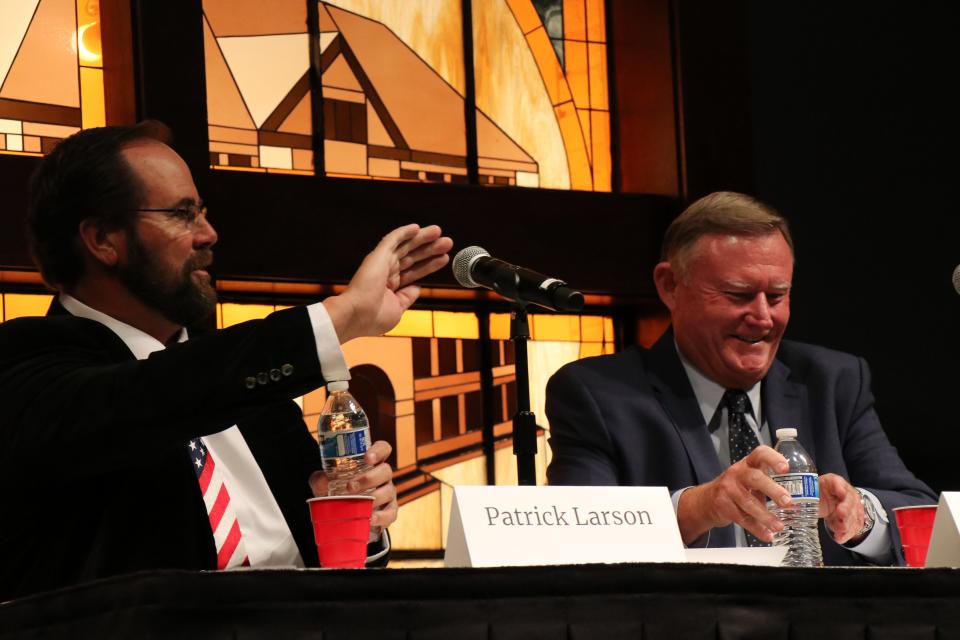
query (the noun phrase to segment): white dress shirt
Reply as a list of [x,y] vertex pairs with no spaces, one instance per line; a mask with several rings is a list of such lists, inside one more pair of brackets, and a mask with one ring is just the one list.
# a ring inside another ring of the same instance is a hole
[[[726,389],[708,378],[688,361],[675,345],[702,414],[709,431],[713,446],[723,467],[730,466],[728,411],[720,405]],[[888,518],[879,500],[867,490],[861,490],[873,504],[877,515],[873,528],[860,543],[846,548],[875,563],[887,563],[891,558],[891,544],[888,529]],[[762,412],[761,399],[761,381],[746,391],[752,410],[745,415],[748,424],[757,436],[760,444],[772,446],[771,430]],[[737,547],[747,546],[744,531],[739,525],[735,525]],[[672,497],[675,512],[678,506],[680,497],[688,487],[675,491]],[[710,532],[690,546],[705,546]],[[758,427],[757,415],[762,417]],[[784,427],[797,425],[780,425]]]
[[[234,425],[226,430],[201,438],[223,474],[240,527],[251,567],[303,567],[304,563],[284,517],[252,453],[238,428]],[[312,325],[322,373],[325,380],[348,380],[350,375],[333,326],[323,303],[316,303],[307,307],[309,319]],[[139,360],[146,359],[151,353],[164,349],[165,345],[153,337],[140,330],[92,308],[67,294],[60,294],[60,301],[64,308],[73,315],[97,321],[113,331]],[[389,550],[389,537],[383,532],[384,550],[368,558],[368,562],[378,559]],[[182,328],[176,342],[185,342],[188,337],[186,329]]]

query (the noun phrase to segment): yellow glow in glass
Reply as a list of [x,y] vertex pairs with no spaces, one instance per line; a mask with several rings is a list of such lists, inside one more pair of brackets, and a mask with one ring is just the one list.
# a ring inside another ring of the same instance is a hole
[[422,337],[433,337],[433,321],[432,316],[433,312],[426,310],[407,310],[402,316],[398,325],[384,335],[391,336]]
[[490,314],[490,338],[493,340],[510,340],[510,314]]
[[106,122],[105,115],[105,105],[103,75],[103,70],[96,68],[80,67],[82,129],[105,126]]
[[580,318],[581,326],[581,341],[586,342],[602,342],[604,338],[604,329],[603,331],[604,318],[600,316],[583,316]]
[[262,319],[274,311],[274,305],[245,304],[231,303],[224,303],[220,305],[222,310],[222,327],[226,328],[249,320]]
[[479,339],[479,321],[476,314],[467,312],[452,312],[434,311],[433,318],[434,336],[440,338]]
[[580,317],[573,315],[530,315],[532,339],[540,341],[542,340],[576,342],[580,341]]
[[52,300],[52,295],[34,294],[20,294],[8,293],[3,295],[4,301],[4,320],[9,320],[20,317],[33,316],[45,316]]

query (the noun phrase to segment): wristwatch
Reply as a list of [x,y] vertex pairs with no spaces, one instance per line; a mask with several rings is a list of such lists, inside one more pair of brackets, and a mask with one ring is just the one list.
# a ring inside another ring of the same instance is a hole
[[864,525],[854,537],[856,539],[861,539],[871,531],[876,521],[877,515],[873,502],[861,489],[857,488],[860,497],[860,501],[863,507],[864,513]]

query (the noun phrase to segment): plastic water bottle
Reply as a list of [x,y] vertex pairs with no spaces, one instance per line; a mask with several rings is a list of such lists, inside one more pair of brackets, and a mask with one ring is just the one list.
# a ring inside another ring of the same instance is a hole
[[368,419],[363,409],[348,390],[349,385],[348,381],[334,381],[327,384],[328,396],[318,423],[318,432],[323,468],[329,480],[328,495],[348,495],[347,484],[351,479],[364,473],[371,467],[364,462],[364,455],[371,444]]
[[790,468],[786,474],[771,474],[772,479],[785,488],[791,495],[792,505],[783,508],[771,500],[767,500],[767,508],[783,522],[784,529],[774,534],[773,545],[788,547],[782,565],[793,567],[819,567],[823,565],[818,529],[819,488],[817,471],[810,456],[796,438],[798,431],[794,428],[782,428],[776,430],[777,442],[775,449],[785,457]]

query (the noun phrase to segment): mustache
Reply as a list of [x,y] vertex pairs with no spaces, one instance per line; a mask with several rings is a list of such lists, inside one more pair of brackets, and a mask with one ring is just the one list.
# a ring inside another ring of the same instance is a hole
[[197,252],[188,260],[184,266],[184,270],[188,273],[198,269],[207,269],[213,262],[213,252],[209,249],[202,249]]

